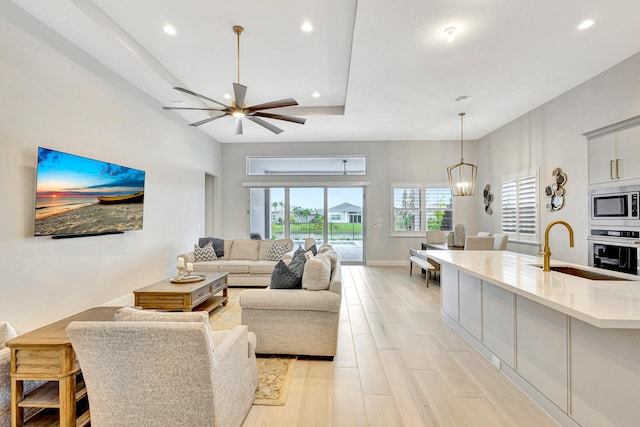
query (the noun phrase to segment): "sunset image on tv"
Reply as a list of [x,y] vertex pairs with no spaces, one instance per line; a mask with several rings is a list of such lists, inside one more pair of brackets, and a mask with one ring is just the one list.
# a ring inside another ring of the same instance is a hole
[[40,147],[38,151],[34,236],[98,234],[142,229],[145,172],[140,170],[87,158]]

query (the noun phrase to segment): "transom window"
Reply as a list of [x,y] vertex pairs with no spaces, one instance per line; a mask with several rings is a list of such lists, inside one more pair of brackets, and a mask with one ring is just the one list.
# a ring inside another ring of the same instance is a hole
[[310,176],[325,175],[366,175],[367,162],[366,156],[339,156],[317,157],[263,157],[247,156],[247,175],[259,176],[270,175],[306,175]]

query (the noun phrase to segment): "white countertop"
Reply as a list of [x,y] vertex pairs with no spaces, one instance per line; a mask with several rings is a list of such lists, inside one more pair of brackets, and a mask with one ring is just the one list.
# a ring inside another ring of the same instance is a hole
[[634,281],[590,280],[558,272],[544,272],[542,268],[531,265],[542,265],[543,258],[506,251],[462,251],[428,250],[423,253],[441,263],[449,264],[459,269],[493,284],[560,312],[600,328],[640,329],[640,277],[621,273],[551,260],[551,267],[564,265],[629,279]]

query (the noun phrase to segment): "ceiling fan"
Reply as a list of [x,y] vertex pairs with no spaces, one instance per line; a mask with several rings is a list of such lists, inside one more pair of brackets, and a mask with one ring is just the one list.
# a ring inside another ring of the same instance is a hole
[[249,106],[244,103],[247,87],[240,84],[240,35],[244,32],[244,27],[235,25],[232,30],[237,36],[238,66],[238,82],[233,84],[235,100],[229,106],[210,98],[187,89],[179,87],[173,87],[179,91],[214,103],[223,107],[222,109],[210,108],[180,107],[161,107],[166,110],[189,110],[216,111],[224,114],[215,116],[196,122],[190,124],[190,126],[199,126],[226,116],[231,116],[235,118],[235,134],[239,135],[243,134],[242,119],[246,118],[276,134],[281,134],[283,130],[261,118],[267,118],[281,120],[301,124],[305,123],[307,119],[286,115],[277,114],[260,111],[262,110],[299,105],[294,99],[290,98]]

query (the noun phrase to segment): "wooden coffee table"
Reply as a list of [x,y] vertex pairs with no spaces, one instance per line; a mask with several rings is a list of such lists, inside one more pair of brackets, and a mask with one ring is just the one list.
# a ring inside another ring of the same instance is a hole
[[[226,305],[228,300],[227,287],[227,277],[228,273],[194,272],[194,274],[205,276],[205,280],[191,283],[172,283],[169,278],[133,291],[135,298],[135,305],[147,309],[154,309],[166,311],[205,311],[209,312],[221,305]],[[223,295],[214,295],[221,291]]]

